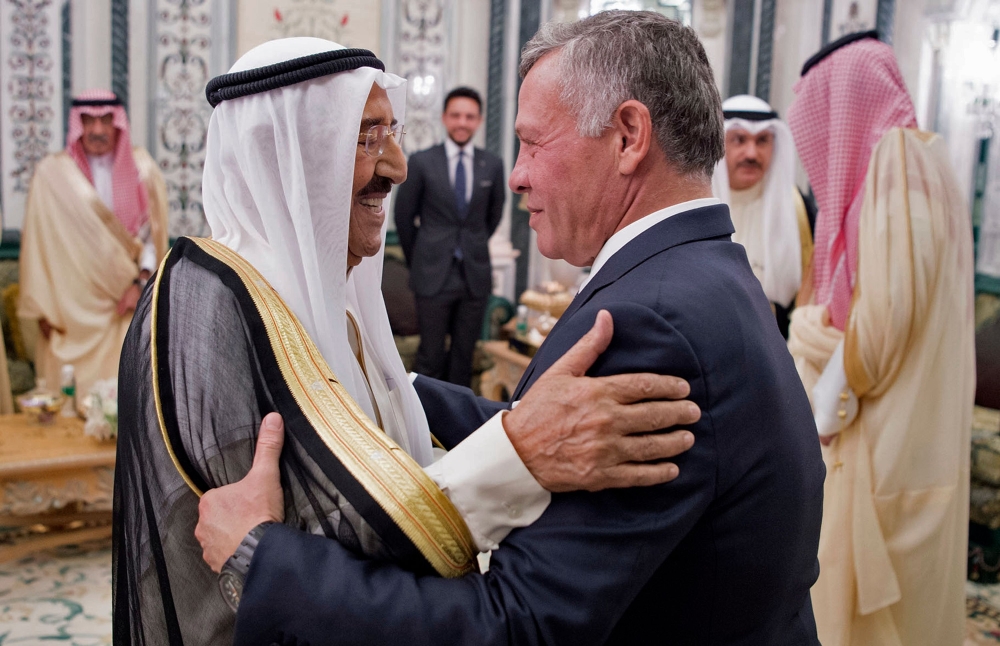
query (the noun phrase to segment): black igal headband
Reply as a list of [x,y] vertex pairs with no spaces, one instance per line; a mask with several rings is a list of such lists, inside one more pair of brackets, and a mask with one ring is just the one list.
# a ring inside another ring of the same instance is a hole
[[73,99],[71,105],[73,107],[91,107],[114,106],[121,106],[124,104],[116,95],[114,98],[106,99]]
[[852,33],[828,44],[806,61],[801,71],[801,76],[805,76],[809,70],[836,51],[847,45],[861,40],[870,38],[878,40],[878,31],[872,30],[871,31]]
[[292,85],[325,76],[369,66],[384,72],[385,66],[370,50],[352,48],[319,53],[286,61],[263,67],[221,75],[210,80],[206,88],[206,97],[214,109],[221,102],[268,91]]
[[724,110],[723,115],[725,120],[736,119],[742,119],[748,121],[764,121],[773,119],[777,119],[779,115],[776,111],[766,112],[732,110]]

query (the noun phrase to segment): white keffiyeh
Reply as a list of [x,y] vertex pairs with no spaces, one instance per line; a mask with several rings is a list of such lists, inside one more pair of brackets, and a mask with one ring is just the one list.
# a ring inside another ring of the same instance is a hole
[[[737,117],[725,119],[725,131],[737,128],[745,130],[754,136],[768,129],[774,134],[774,150],[770,165],[764,179],[763,200],[762,253],[751,254],[763,257],[762,278],[761,282],[765,293],[770,301],[785,307],[789,305],[801,286],[802,278],[801,242],[794,200],[795,153],[793,140],[788,126],[778,118],[750,118]],[[746,95],[739,95],[726,100],[723,104],[724,113],[751,113],[765,117],[774,114],[770,105],[758,98]],[[713,177],[713,194],[723,202],[732,206],[727,163],[725,157],[717,164]]]
[[[276,89],[222,102],[215,108],[209,126],[203,188],[205,214],[214,239],[240,254],[263,274],[303,324],[339,380],[372,420],[378,419],[363,373],[348,341],[347,308],[351,310],[360,328],[368,376],[375,390],[390,399],[393,415],[382,414],[386,433],[423,466],[433,460],[426,417],[396,350],[381,291],[383,250],[364,260],[347,275],[347,248],[353,185],[353,172],[361,118],[373,83],[386,90],[397,121],[404,122],[405,79],[367,66]],[[291,38],[268,42],[251,50],[237,61],[230,72],[244,71],[323,52],[342,49],[342,45],[316,38]],[[390,209],[388,197],[382,204],[386,214]],[[382,228],[383,249],[386,229]]]

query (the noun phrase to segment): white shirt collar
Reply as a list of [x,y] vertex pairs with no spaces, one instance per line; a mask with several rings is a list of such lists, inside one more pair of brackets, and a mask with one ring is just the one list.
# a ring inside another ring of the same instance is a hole
[[110,170],[113,167],[115,154],[112,152],[100,156],[86,155],[89,164],[92,170],[95,168],[108,169]]
[[99,156],[86,155],[90,167],[93,184],[98,195],[107,207],[112,210],[114,209],[113,176],[114,152]]
[[454,159],[459,153],[460,150],[467,159],[472,159],[474,152],[474,145],[471,138],[465,145],[461,146],[454,142],[450,137],[446,137],[444,144],[448,159]]
[[644,232],[655,225],[677,214],[687,211],[720,204],[720,200],[714,198],[702,198],[679,203],[652,213],[626,226],[611,236],[605,243],[592,264],[590,273],[581,285],[578,292],[582,292],[585,287],[615,253],[619,251],[630,242]]

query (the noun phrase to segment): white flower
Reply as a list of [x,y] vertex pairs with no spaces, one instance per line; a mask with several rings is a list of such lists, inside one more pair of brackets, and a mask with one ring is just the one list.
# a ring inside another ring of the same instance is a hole
[[85,425],[85,433],[99,439],[108,439],[117,435],[118,419],[117,392],[117,379],[96,381],[88,398],[89,404],[87,408],[87,421]]

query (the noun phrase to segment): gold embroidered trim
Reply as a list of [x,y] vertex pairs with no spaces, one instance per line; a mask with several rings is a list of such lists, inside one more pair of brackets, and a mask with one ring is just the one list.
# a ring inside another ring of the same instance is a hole
[[182,468],[177,458],[168,434],[162,410],[160,389],[158,376],[159,370],[157,335],[158,307],[160,288],[164,267],[171,252],[169,250],[164,256],[157,271],[152,298],[150,340],[153,390],[154,396],[154,402],[160,429],[168,453],[176,469],[190,489],[200,498],[204,494],[193,482],[186,471]]
[[232,250],[209,239],[192,239],[197,246],[235,271],[245,286],[260,314],[282,375],[300,409],[326,445],[411,541],[435,570],[444,577],[458,577],[474,570],[476,552],[470,531],[456,508],[416,462],[368,418],[340,383],[297,318],[259,272]]
[[812,268],[812,260],[814,249],[814,244],[812,234],[810,230],[807,210],[803,199],[797,188],[793,188],[793,197],[796,213],[800,237],[801,257],[801,268],[803,281]]

